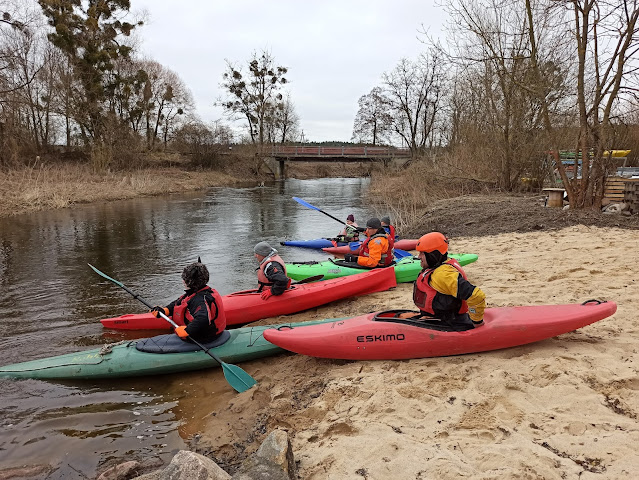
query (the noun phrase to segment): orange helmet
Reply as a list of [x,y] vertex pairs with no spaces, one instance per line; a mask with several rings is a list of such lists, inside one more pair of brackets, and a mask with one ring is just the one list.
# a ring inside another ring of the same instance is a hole
[[432,232],[422,236],[418,241],[415,249],[421,252],[430,253],[436,251],[440,252],[442,255],[447,254],[448,250],[449,239],[441,233],[437,232]]

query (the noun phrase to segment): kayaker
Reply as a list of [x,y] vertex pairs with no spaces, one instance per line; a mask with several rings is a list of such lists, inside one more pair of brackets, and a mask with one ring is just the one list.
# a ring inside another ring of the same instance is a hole
[[261,294],[262,300],[268,300],[272,295],[277,296],[282,295],[285,290],[289,288],[291,281],[286,274],[285,262],[278,254],[277,250],[272,247],[268,243],[263,241],[255,245],[254,250],[254,255],[257,259],[259,263],[257,270],[257,274],[259,286],[258,290]]
[[348,243],[354,241],[359,241],[359,234],[358,225],[355,221],[353,214],[349,214],[346,220],[346,224],[343,230],[335,237],[335,241],[340,242]]
[[455,259],[448,259],[448,251],[449,239],[440,232],[431,232],[421,237],[418,241],[416,248],[419,252],[419,258],[423,269],[418,276],[414,284],[413,301],[420,310],[420,314],[417,318],[436,318],[438,324],[447,326],[454,331],[462,331],[482,326],[485,306],[485,295],[483,291],[469,282],[463,269]]
[[224,312],[222,299],[218,292],[207,285],[209,278],[208,268],[200,262],[189,264],[182,272],[182,278],[186,293],[165,307],[155,306],[151,311],[157,318],[161,310],[165,315],[173,317],[174,322],[185,325],[175,328],[175,333],[185,341],[190,337],[202,343],[208,343],[213,341],[226,329],[226,317]]
[[385,216],[380,219],[382,226],[387,234],[391,250],[395,247],[394,246],[396,235],[396,231],[394,226],[390,222],[390,218],[387,216]]
[[385,267],[391,265],[393,261],[393,255],[390,246],[388,236],[383,228],[380,220],[374,217],[367,221],[365,232],[367,237],[362,244],[357,255],[346,254],[344,260],[348,262],[356,263],[361,266],[370,268],[381,267]]

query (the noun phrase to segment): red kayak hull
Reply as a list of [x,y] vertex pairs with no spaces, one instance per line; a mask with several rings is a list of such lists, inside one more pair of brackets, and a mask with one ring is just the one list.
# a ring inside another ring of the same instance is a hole
[[[290,314],[298,312],[344,298],[387,290],[396,286],[396,279],[393,268],[371,270],[360,274],[312,283],[295,285],[280,296],[271,296],[267,301],[261,300],[261,294],[254,290],[242,291],[223,296],[223,303],[228,325],[240,325],[249,323],[260,319]],[[168,330],[172,327],[161,318],[155,318],[150,312],[142,314],[128,314],[117,317],[101,319],[101,323],[107,328],[123,330],[143,330],[147,329]]]
[[484,317],[485,325],[475,329],[461,332],[446,332],[415,326],[417,322],[397,323],[372,319],[380,312],[305,328],[271,329],[264,331],[264,339],[291,352],[323,358],[365,360],[410,359],[464,354],[508,348],[538,341],[566,333],[613,315],[617,307],[614,302],[597,303],[487,308]]
[[[418,240],[414,239],[404,239],[400,240],[397,240],[394,245],[394,248],[407,251],[415,249]],[[338,254],[343,255],[349,253],[353,253],[349,245],[344,245],[342,246],[330,247],[322,248],[322,250],[328,253],[333,254]]]

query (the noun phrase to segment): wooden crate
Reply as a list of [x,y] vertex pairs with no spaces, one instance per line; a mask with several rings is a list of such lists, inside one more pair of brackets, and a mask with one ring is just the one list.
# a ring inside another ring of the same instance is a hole
[[628,204],[629,210],[632,214],[639,212],[639,178],[637,179],[626,179],[625,183],[624,196],[624,203]]
[[624,195],[627,178],[619,177],[608,177],[606,181],[604,192],[604,198],[610,199],[610,203],[619,203],[624,202],[625,194]]

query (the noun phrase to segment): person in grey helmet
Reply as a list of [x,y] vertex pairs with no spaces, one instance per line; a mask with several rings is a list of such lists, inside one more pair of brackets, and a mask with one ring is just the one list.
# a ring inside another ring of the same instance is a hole
[[382,227],[388,235],[389,246],[392,251],[394,249],[394,245],[396,238],[396,232],[395,227],[391,224],[389,216],[385,216],[380,219]]
[[283,294],[285,290],[289,288],[291,281],[287,276],[286,272],[285,263],[282,258],[278,255],[278,251],[272,247],[266,242],[262,241],[255,245],[254,250],[254,255],[259,263],[257,270],[257,274],[259,286],[258,290],[261,294],[262,300],[267,300],[273,295],[277,296]]
[[185,293],[165,307],[156,306],[151,309],[151,313],[157,318],[161,312],[168,316],[172,316],[174,322],[179,325],[174,331],[181,339],[186,340],[190,337],[202,343],[208,343],[213,341],[226,329],[226,317],[224,311],[222,299],[218,292],[208,286],[209,274],[207,267],[199,261],[186,266],[182,273],[182,278],[185,289]]

